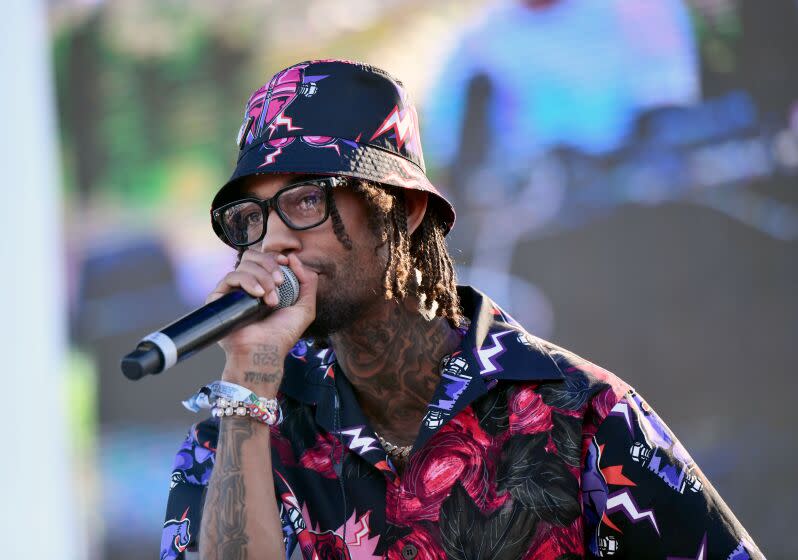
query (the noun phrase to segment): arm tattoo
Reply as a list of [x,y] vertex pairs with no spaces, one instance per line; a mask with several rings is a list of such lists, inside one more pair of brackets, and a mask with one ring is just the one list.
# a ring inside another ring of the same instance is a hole
[[215,532],[216,558],[227,560],[246,560],[247,554],[246,548],[249,540],[246,531],[246,495],[244,482],[242,461],[243,445],[254,433],[254,426],[249,420],[223,419],[220,424],[220,438],[215,465],[205,508],[207,514],[208,530]]

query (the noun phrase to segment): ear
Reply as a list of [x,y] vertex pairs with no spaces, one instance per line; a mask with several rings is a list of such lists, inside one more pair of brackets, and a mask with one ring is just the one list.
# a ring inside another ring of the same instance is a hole
[[426,213],[428,202],[428,194],[422,191],[411,189],[405,189],[404,194],[407,216],[407,223],[408,235],[412,235],[421,223]]

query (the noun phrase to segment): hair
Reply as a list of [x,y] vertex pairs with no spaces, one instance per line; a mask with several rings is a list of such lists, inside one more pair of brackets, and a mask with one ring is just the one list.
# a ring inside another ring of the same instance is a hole
[[[412,234],[408,235],[407,214],[404,190],[381,186],[365,180],[356,180],[349,183],[350,188],[366,202],[370,230],[379,240],[378,249],[387,244],[388,259],[382,280],[385,298],[401,300],[413,295],[426,310],[447,319],[454,328],[460,325],[462,317],[456,287],[456,273],[445,242],[446,225],[431,203],[420,224]],[[331,210],[334,231],[344,247],[351,248],[351,241],[346,233],[334,201]]]
[[[365,202],[367,210],[369,228],[379,241],[376,250],[386,245],[388,258],[382,279],[385,299],[401,301],[410,296],[417,298],[421,306],[429,312],[444,318],[454,327],[461,326],[462,314],[456,289],[456,273],[445,240],[446,225],[432,204],[428,205],[427,210],[420,224],[412,234],[408,234],[407,211],[403,190],[380,185],[363,179],[347,181],[347,186]],[[333,230],[340,243],[348,250],[352,250],[352,243],[332,197],[330,212]],[[244,250],[239,250],[238,258],[239,262]]]

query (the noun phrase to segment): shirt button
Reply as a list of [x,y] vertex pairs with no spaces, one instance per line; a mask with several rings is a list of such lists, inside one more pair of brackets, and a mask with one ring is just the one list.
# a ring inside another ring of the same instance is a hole
[[408,560],[411,560],[417,556],[418,550],[413,544],[408,544],[403,547],[402,552],[402,557]]

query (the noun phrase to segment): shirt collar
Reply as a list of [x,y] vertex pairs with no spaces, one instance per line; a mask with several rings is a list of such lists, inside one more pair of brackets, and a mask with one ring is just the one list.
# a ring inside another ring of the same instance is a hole
[[[538,338],[530,334],[507,313],[483,293],[469,286],[458,286],[458,293],[465,316],[469,318],[470,324],[458,350],[449,357],[448,363],[444,365],[438,389],[444,389],[442,396],[449,396],[448,400],[461,401],[463,397],[470,396],[464,406],[486,391],[467,391],[454,380],[446,376],[472,380],[481,379],[488,389],[501,380],[536,381],[557,381],[563,379],[563,374],[552,357],[545,349]],[[294,348],[286,359],[286,368],[281,391],[292,398],[307,404],[317,404],[321,401],[334,398],[331,390],[335,385],[335,355],[331,348],[316,348],[302,339]]]
[[[501,380],[556,382],[564,378],[563,373],[538,339],[528,333],[511,317],[485,295],[470,287],[457,287],[462,307],[470,323],[459,348],[442,362],[441,377],[427,409],[411,452],[415,453],[447,422],[474,401],[484,395]],[[303,340],[298,343],[287,357],[281,392],[302,403],[315,405],[315,419],[320,426],[337,437],[345,445],[394,480],[396,473],[358,404],[353,389],[338,365],[332,348],[318,349]]]
[[468,286],[457,288],[462,308],[471,321],[471,325],[461,344],[461,349],[470,359],[482,378],[487,382],[496,380],[550,381],[562,380],[564,376],[552,356],[547,352],[539,339],[529,333],[505,311],[482,292]]

